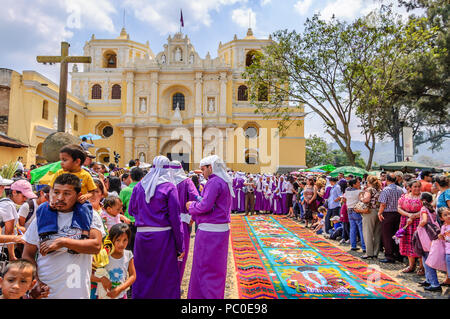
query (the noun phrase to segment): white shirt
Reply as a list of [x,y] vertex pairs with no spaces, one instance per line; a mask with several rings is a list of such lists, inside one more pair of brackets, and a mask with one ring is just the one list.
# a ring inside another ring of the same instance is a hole
[[[123,256],[119,259],[113,258],[110,254],[109,259],[109,263],[104,267],[108,273],[110,280],[112,284],[112,289],[118,286],[126,281],[128,277],[128,269],[130,260],[133,259],[133,253],[129,250],[124,250]],[[116,299],[120,299],[124,297],[126,293],[125,289]]]
[[[22,217],[27,218],[29,211],[29,206],[28,202],[25,202],[19,209],[18,213],[19,217]],[[37,209],[39,205],[38,206],[37,201],[36,199],[32,199],[34,204],[34,211],[31,217],[28,221],[27,220],[24,226],[26,230],[27,229],[31,223],[35,218]]]
[[285,189],[286,193],[291,194],[293,193],[293,189],[294,189],[292,184],[291,182],[287,182],[285,185]]
[[[37,220],[34,218],[23,238],[28,243],[38,247],[37,268],[39,279],[48,286],[50,290],[49,299],[90,299],[90,281],[92,269],[92,254],[72,254],[67,252],[67,248],[62,248],[43,257],[39,252],[40,242],[37,226]],[[55,239],[61,237],[66,237],[75,239],[79,239],[81,234],[81,230],[71,228],[73,212],[63,213],[58,212],[58,233],[50,236],[50,239]],[[102,237],[106,235],[104,231],[102,222],[100,217],[97,213],[93,213],[91,228],[99,230],[102,234]]]
[[361,189],[357,189],[355,190],[346,190],[343,196],[344,197],[346,198],[346,203],[348,208],[354,208],[358,202],[359,200],[359,195],[362,190]]
[[[0,203],[0,222],[7,222],[11,220],[14,220],[14,226],[18,223],[18,219],[19,217],[17,212],[16,207],[13,201],[8,199],[3,199]],[[2,233],[3,235],[4,233],[4,228],[3,226]],[[14,234],[17,234],[16,230],[14,230]]]

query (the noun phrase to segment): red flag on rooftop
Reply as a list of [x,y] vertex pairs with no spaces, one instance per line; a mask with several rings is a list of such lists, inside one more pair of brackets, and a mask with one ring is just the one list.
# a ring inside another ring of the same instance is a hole
[[183,17],[182,10],[180,10],[181,12],[181,19],[180,17],[181,26],[184,27],[184,22]]

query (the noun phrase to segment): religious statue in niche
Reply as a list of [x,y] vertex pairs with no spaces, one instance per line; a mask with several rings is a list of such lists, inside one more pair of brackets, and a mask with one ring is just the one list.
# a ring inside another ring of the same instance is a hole
[[77,73],[78,72],[78,68],[77,64],[74,64],[72,70],[73,73]]
[[189,64],[193,64],[194,62],[194,56],[192,53],[189,58]]
[[140,163],[145,163],[146,161],[145,153],[141,152],[139,154],[139,159]]
[[139,109],[139,110],[141,113],[145,113],[147,110],[147,99],[145,98],[140,98]]
[[208,109],[207,107],[208,112],[214,112],[215,110],[215,99],[213,98],[208,98]]
[[181,62],[182,60],[181,54],[181,50],[180,48],[176,48],[175,53],[175,61],[177,62]]
[[165,64],[166,62],[166,56],[164,55],[162,55],[161,60],[162,64]]

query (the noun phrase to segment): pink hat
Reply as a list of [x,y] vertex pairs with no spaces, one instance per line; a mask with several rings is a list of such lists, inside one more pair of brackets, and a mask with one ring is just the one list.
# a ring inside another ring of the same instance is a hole
[[23,195],[29,199],[37,198],[37,196],[33,193],[31,184],[26,180],[22,179],[15,182],[11,185],[11,190],[13,190],[20,191]]

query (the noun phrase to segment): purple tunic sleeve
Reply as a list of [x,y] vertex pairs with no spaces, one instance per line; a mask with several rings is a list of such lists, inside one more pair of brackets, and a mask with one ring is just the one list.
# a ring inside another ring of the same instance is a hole
[[168,195],[168,208],[169,222],[172,228],[173,236],[174,234],[177,252],[183,252],[184,248],[183,231],[179,213],[180,209],[179,203],[178,194],[176,187],[174,187],[169,190]]
[[137,187],[135,187],[134,186],[133,191],[128,204],[128,212],[131,216],[135,217],[137,216],[134,214],[138,212],[137,207],[138,200],[136,199]]
[[211,182],[207,183],[203,191],[203,199],[199,202],[194,202],[190,204],[189,210],[189,214],[193,215],[198,214],[202,214],[211,212],[216,201],[217,196],[220,194],[220,184],[211,179]]

